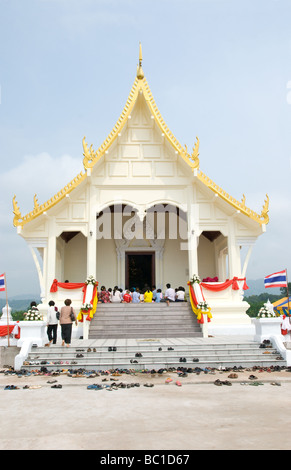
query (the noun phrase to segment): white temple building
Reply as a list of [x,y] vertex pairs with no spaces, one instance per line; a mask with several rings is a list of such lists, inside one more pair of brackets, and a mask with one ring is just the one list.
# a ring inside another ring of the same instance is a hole
[[[60,289],[54,295],[49,291],[55,279],[59,282],[82,283],[89,276],[96,278],[100,286],[141,287],[146,284],[165,290],[167,282],[174,287],[184,286],[187,291],[187,282],[195,275],[209,282],[210,288],[203,287],[205,298],[211,307],[213,324],[234,328],[251,324],[246,312],[248,305],[243,299],[248,263],[254,243],[265,230],[268,220],[268,195],[265,200],[260,215],[246,206],[245,195],[239,202],[204,174],[200,167],[198,137],[192,144],[193,150],[181,145],[165,123],[154,99],[142,69],[142,56],[140,47],[139,63],[136,76],[126,103],[114,128],[97,150],[83,138],[83,171],[46,202],[39,204],[35,194],[33,210],[26,215],[22,215],[15,195],[13,199],[14,223],[19,235],[25,239],[31,250],[38,274],[43,310],[52,298],[59,301],[70,296],[77,308],[81,305],[82,297],[79,291],[75,293]],[[238,290],[224,281],[237,279]]]

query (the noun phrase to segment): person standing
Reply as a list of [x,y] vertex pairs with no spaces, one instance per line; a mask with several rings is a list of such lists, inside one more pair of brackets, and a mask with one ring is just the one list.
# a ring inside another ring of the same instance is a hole
[[76,315],[73,308],[71,307],[71,303],[72,303],[71,299],[67,299],[64,301],[65,305],[61,308],[60,315],[60,320],[62,339],[62,346],[67,345],[65,346],[69,347],[71,342],[72,329],[72,325],[74,321],[77,326],[77,320]]
[[49,341],[48,345],[49,347],[51,343],[56,344],[57,338],[58,319],[57,316],[58,310],[56,306],[55,307],[55,302],[51,300],[48,305],[49,305],[49,307],[47,313],[47,333]]

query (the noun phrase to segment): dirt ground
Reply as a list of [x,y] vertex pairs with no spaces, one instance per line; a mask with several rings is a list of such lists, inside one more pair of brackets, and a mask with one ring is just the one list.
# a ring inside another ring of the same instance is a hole
[[64,370],[57,375],[40,375],[20,376],[8,372],[4,367],[0,373],[0,410],[1,414],[0,445],[1,450],[110,450],[114,451],[175,450],[286,450],[291,448],[290,440],[281,438],[291,433],[291,425],[288,410],[291,397],[291,374],[288,370],[274,371],[246,369],[239,371],[212,371],[180,375],[176,372],[150,373],[133,372],[117,375],[113,373],[81,376]]

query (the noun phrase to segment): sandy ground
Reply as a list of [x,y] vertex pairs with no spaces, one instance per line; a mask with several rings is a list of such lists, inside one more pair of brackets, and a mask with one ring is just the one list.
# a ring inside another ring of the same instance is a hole
[[[175,372],[152,375],[148,373],[123,374],[117,377],[112,374],[89,377],[70,376],[65,370],[58,375],[32,375],[28,377],[0,372],[0,410],[1,414],[0,445],[1,450],[98,450],[125,451],[166,450],[266,450],[290,450],[291,441],[285,438],[291,431],[291,420],[288,412],[291,395],[291,372],[285,371],[272,372],[243,369],[236,378],[229,377],[234,371],[195,374],[191,373],[182,378]],[[86,388],[94,383],[105,387],[99,390]],[[216,380],[229,382],[233,385],[215,385]],[[109,387],[113,384],[123,383],[127,387]],[[9,384],[18,388],[14,390],[4,389]],[[51,388],[60,384],[62,388]]]

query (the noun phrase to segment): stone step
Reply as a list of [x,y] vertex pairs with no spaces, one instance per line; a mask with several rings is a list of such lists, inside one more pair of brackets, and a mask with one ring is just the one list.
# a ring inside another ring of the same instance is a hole
[[114,304],[110,303],[106,304],[98,304],[96,313],[90,323],[89,332],[89,339],[124,338],[146,338],[151,337],[155,338],[162,337],[166,338],[173,337],[202,337],[201,327],[197,323],[195,316],[192,311],[188,302],[181,303],[171,303],[169,307],[164,303],[157,304],[153,303],[147,304],[126,304],[120,303]]
[[[272,348],[268,348],[268,353],[256,343],[227,344],[175,345],[172,350],[152,345],[118,346],[116,351],[109,351],[108,346],[96,347],[96,352],[90,351],[86,348],[70,348],[55,346],[48,348],[34,348],[22,368],[26,369],[39,369],[45,366],[48,370],[63,369],[105,370],[110,369],[150,369],[188,367],[192,368],[199,367],[231,367],[235,366],[248,367],[255,365],[263,367],[278,366],[286,366],[286,361],[280,359],[280,354]],[[186,362],[180,362],[180,357],[186,358]],[[136,357],[136,353],[141,353],[143,357]],[[76,357],[81,353],[82,357]]]

